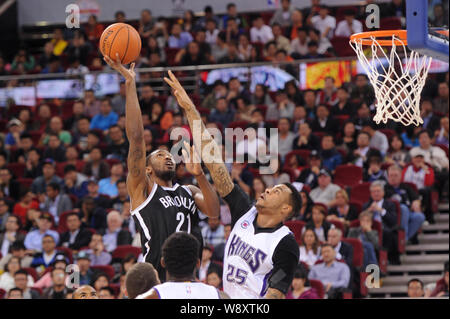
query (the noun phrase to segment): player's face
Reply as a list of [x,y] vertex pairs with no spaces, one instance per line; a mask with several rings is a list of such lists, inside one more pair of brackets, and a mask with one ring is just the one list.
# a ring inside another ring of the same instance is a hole
[[175,161],[171,153],[167,151],[163,150],[158,150],[151,155],[150,162],[151,165],[147,167],[147,173],[149,174],[153,173],[159,178],[165,181],[172,180],[175,175],[176,167]]
[[85,286],[78,289],[74,292],[74,299],[98,299],[97,293],[94,288],[93,288],[89,286]]
[[[290,213],[290,209],[287,209],[286,205],[289,201],[289,198],[291,191],[286,185],[280,184],[271,188],[267,188],[260,196],[257,200],[256,207],[262,209],[258,211],[269,212],[272,214],[279,214],[282,221]],[[262,208],[266,208],[263,211]]]

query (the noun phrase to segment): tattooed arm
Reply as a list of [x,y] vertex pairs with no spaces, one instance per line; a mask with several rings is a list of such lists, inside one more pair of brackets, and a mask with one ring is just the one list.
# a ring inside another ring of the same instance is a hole
[[269,288],[265,296],[266,299],[285,299],[285,295],[280,291],[277,289],[273,288]]
[[232,191],[234,187],[232,180],[223,162],[220,148],[208,132],[195,106],[184,89],[170,70],[169,75],[170,79],[164,78],[165,80],[171,87],[179,105],[184,111],[189,123],[194,139],[194,143],[198,143],[195,137],[198,136],[201,140],[201,145],[196,145],[197,149],[201,149],[201,156],[204,163],[208,169],[214,182],[214,184],[220,196],[224,197]]
[[125,78],[126,94],[126,134],[129,141],[129,150],[127,163],[128,165],[127,188],[131,199],[131,210],[136,208],[145,201],[147,194],[147,187],[152,185],[146,174],[146,159],[145,144],[143,136],[144,132],[141,110],[139,105],[136,88],[134,66],[134,62],[128,71],[121,63],[119,58],[115,61],[105,56],[105,60],[110,66],[121,74]]

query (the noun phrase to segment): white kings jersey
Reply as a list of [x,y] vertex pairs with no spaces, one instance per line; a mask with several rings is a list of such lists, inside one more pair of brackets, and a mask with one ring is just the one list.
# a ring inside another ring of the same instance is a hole
[[215,287],[199,282],[167,282],[155,286],[147,292],[136,297],[136,299],[145,299],[151,292],[153,288],[156,291],[160,299],[220,299],[219,292]]
[[279,242],[287,235],[291,233],[288,227],[283,226],[272,232],[263,232],[255,233],[254,221],[257,215],[257,211],[254,206],[238,220],[237,220],[228,239],[225,249],[224,258],[223,286],[225,291],[232,299],[254,299],[263,298],[267,291],[269,278],[272,273],[273,265],[272,257]]

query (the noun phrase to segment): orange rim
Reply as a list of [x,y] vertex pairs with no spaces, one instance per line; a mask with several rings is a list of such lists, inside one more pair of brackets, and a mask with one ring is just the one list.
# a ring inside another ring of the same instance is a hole
[[[350,41],[354,43],[362,43],[362,45],[372,45],[376,41],[379,45],[384,46],[392,46],[393,44],[398,45],[407,45],[407,30],[381,30],[377,31],[363,32],[354,34],[350,36]],[[393,34],[399,39],[392,40]],[[390,38],[388,39],[381,39],[383,38]],[[376,39],[372,39],[373,36]]]

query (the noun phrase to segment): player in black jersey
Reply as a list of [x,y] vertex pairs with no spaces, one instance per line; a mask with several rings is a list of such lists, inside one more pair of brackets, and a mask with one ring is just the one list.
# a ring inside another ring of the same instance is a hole
[[[144,130],[141,112],[137,97],[134,66],[134,62],[127,70],[120,62],[118,54],[116,62],[105,56],[105,61],[125,78],[126,92],[126,132],[129,143],[127,187],[130,197],[131,213],[140,232],[141,237],[142,251],[145,261],[152,263],[157,270],[161,281],[164,281],[165,273],[160,263],[161,255],[161,248],[165,240],[174,232],[184,231],[193,234],[201,243],[203,242],[198,224],[198,209],[210,218],[218,218],[220,208],[217,193],[205,177],[199,161],[186,162],[186,168],[196,179],[200,188],[193,185],[181,186],[177,184],[173,185],[172,180],[175,175],[176,164],[171,153],[164,150],[157,150],[153,152],[146,158],[145,153]],[[195,150],[188,147],[190,155],[183,151],[183,155],[191,158],[195,157]]]

